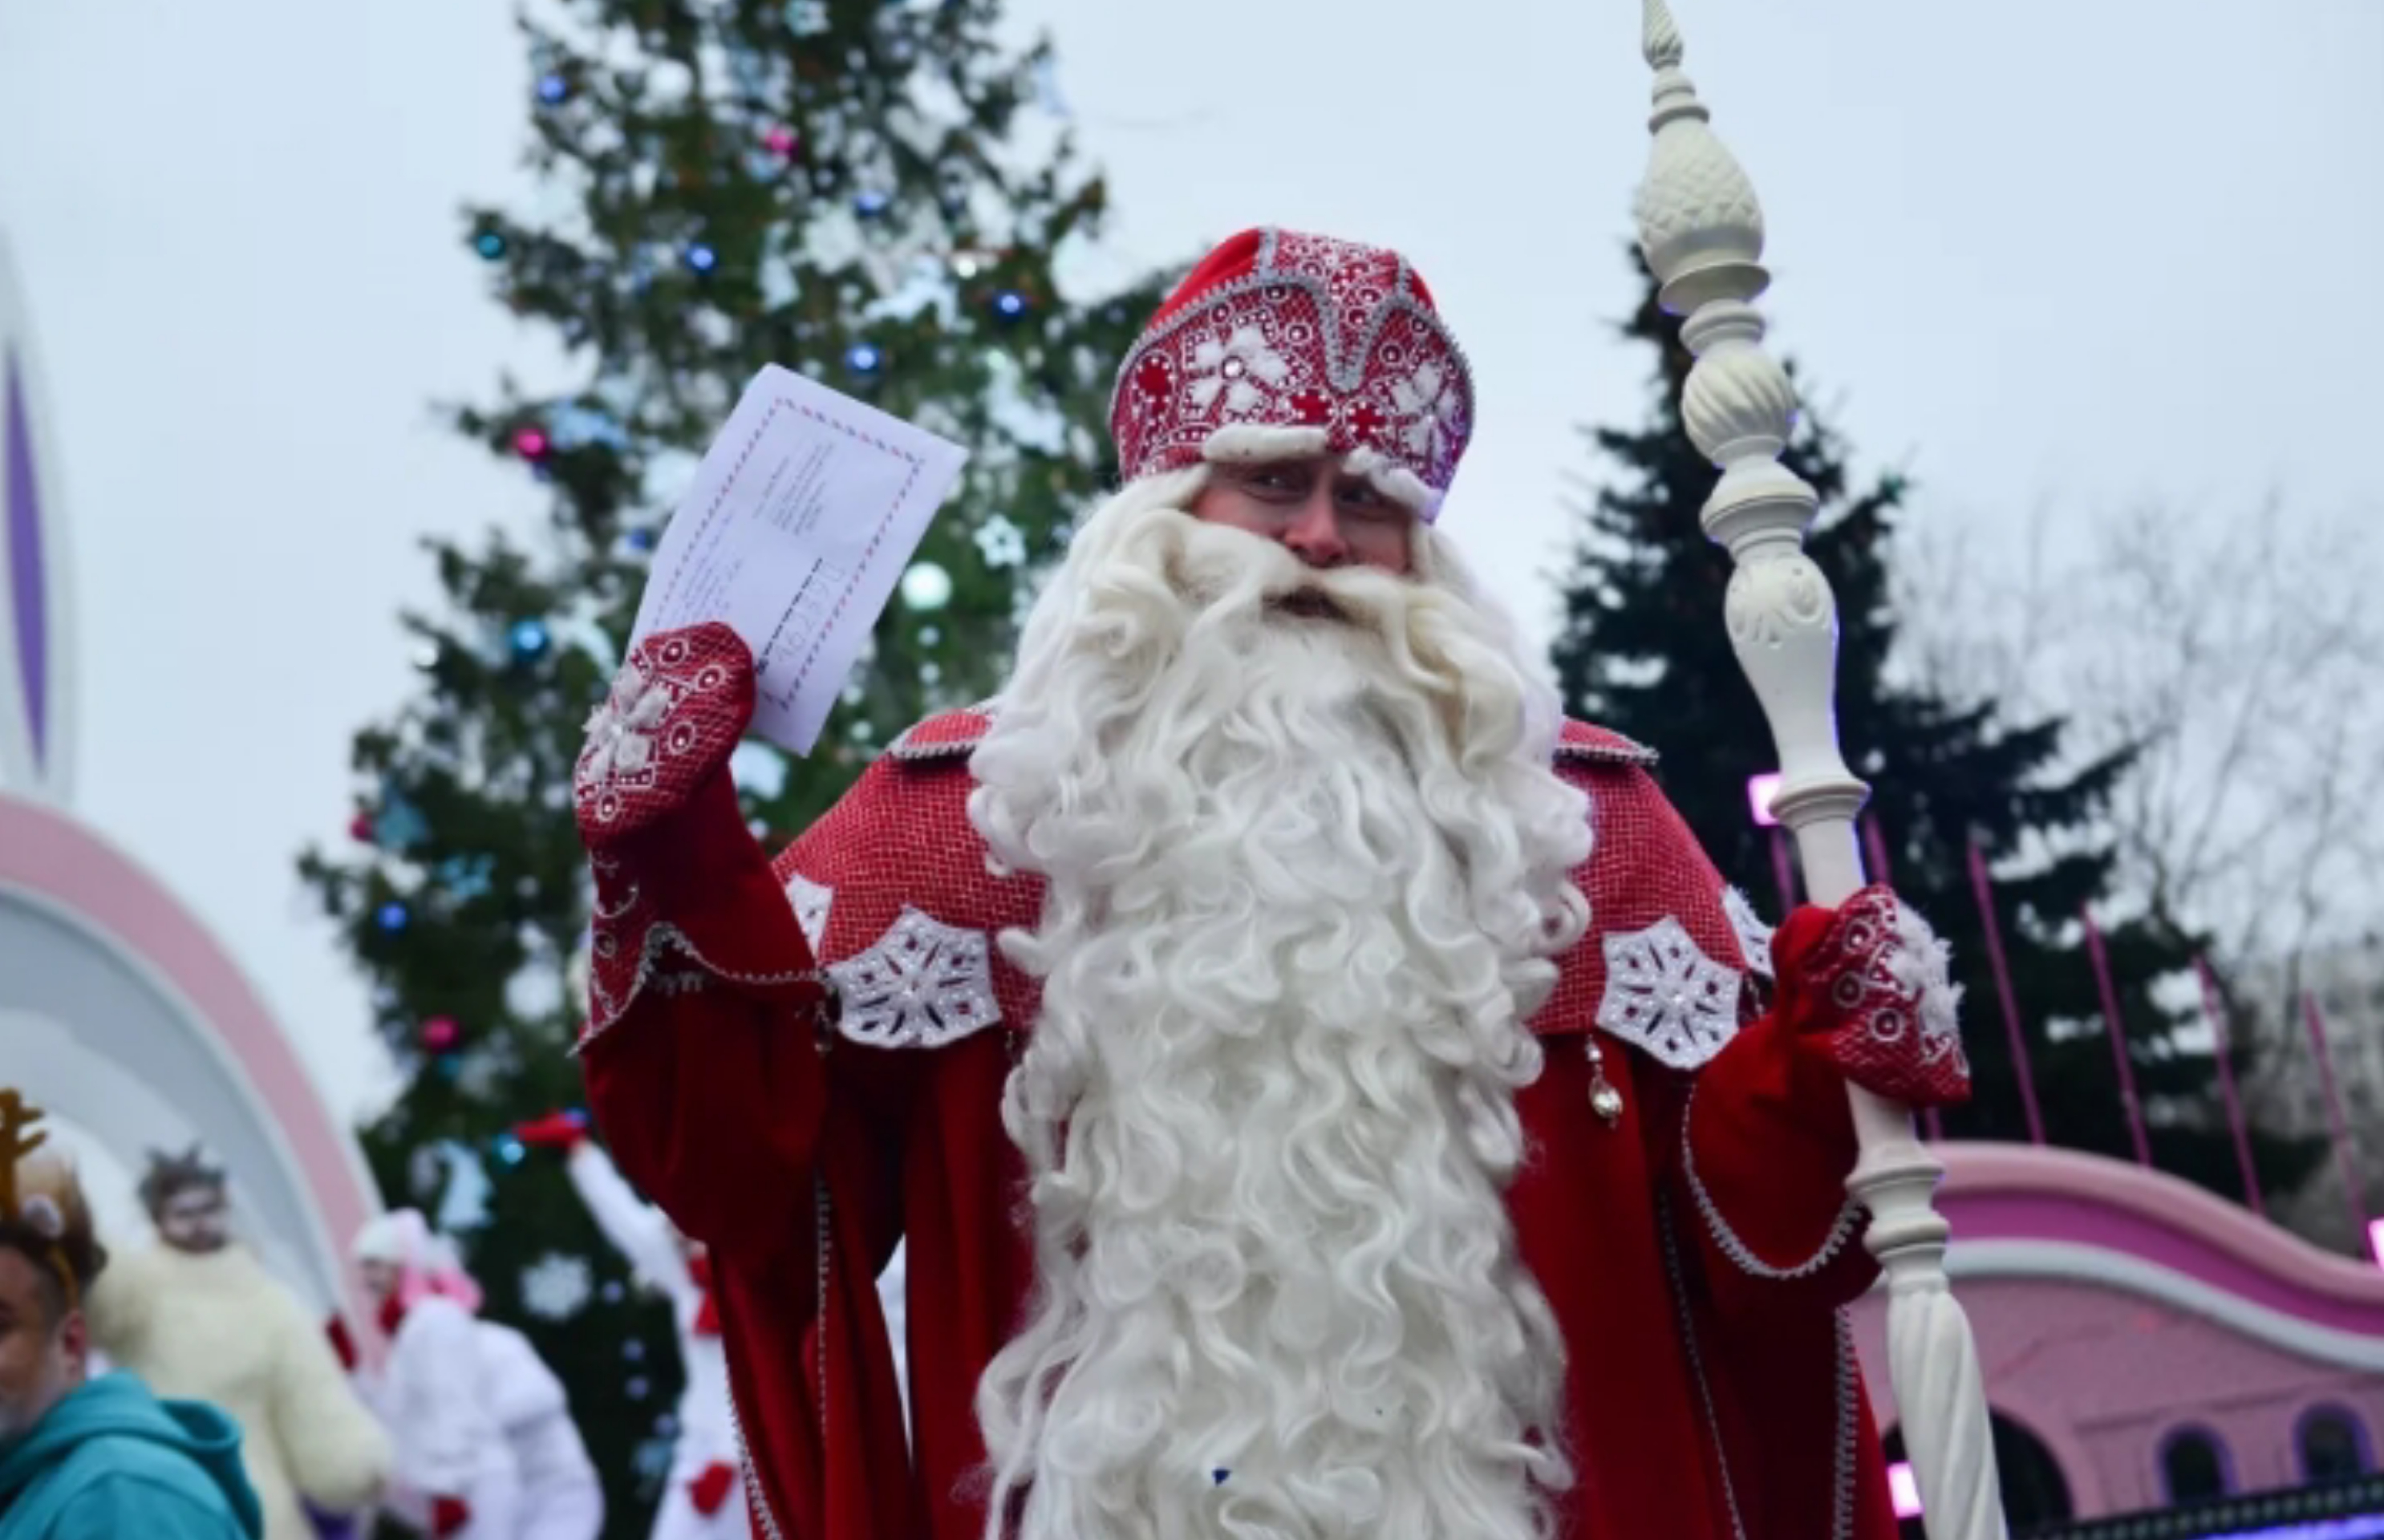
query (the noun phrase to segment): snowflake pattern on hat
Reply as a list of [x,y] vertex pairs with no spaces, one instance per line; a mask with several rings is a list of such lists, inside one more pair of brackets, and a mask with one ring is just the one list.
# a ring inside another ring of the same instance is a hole
[[1272,230],[1245,232],[1212,252],[1161,308],[1122,366],[1112,402],[1111,428],[1127,478],[1200,463],[1217,434],[1240,427],[1310,436],[1316,452],[1337,453],[1390,477],[1428,518],[1437,510],[1470,437],[1474,408],[1471,376],[1461,351],[1440,319],[1420,278],[1397,253],[1328,238]]

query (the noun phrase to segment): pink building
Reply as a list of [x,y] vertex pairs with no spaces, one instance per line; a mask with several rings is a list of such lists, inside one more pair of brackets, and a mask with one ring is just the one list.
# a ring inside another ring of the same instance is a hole
[[[2201,1523],[2141,1530],[2144,1534],[2384,1534],[2384,1482],[2375,1479],[2378,1441],[2384,1438],[2384,1269],[2324,1252],[2199,1188],[2154,1172],[2077,1151],[2014,1145],[1949,1143],[1934,1147],[1948,1170],[1940,1200],[1956,1236],[1946,1260],[1980,1343],[2012,1533],[2135,1534],[2140,1528],[2080,1522],[2177,1508],[2205,1510]],[[1853,1310],[1854,1335],[1894,1457],[1895,1410],[1884,1360],[1885,1297],[1875,1291]]]

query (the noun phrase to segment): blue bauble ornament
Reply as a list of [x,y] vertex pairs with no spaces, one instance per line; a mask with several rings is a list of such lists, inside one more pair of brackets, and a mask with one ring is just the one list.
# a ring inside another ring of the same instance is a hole
[[872,344],[859,343],[848,350],[845,362],[853,372],[863,375],[874,374],[883,366],[883,355],[880,350]]
[[406,905],[401,901],[391,900],[380,906],[376,913],[376,922],[383,932],[394,934],[404,929],[410,920],[410,913]]
[[549,106],[559,105],[569,96],[569,83],[564,76],[558,73],[549,73],[541,78],[538,83],[537,90],[540,100]]
[[477,236],[474,244],[478,255],[489,261],[494,262],[502,259],[506,255],[507,245],[504,236],[497,230],[484,230]]
[[689,242],[682,255],[686,265],[690,270],[699,274],[708,274],[714,271],[717,265],[717,255],[713,247],[702,242]]
[[510,647],[517,662],[529,662],[542,655],[550,647],[551,640],[548,627],[541,619],[525,618],[515,623],[509,633]]

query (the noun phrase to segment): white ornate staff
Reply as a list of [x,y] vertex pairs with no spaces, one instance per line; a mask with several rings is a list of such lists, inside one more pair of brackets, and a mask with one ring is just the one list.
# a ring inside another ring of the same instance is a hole
[[[1762,705],[1781,756],[1782,782],[1770,809],[1795,835],[1812,898],[1835,906],[1861,888],[1863,874],[1855,824],[1869,789],[1848,771],[1837,744],[1833,704],[1837,616],[1829,582],[1802,548],[1819,503],[1814,490],[1778,462],[1792,430],[1797,398],[1783,367],[1762,348],[1766,322],[1751,303],[1767,287],[1760,205],[1745,172],[1708,126],[1708,114],[1682,69],[1682,43],[1665,0],[1644,0],[1643,54],[1655,72],[1650,163],[1635,205],[1642,249],[1695,358],[1682,406],[1691,440],[1722,474],[1700,515],[1704,532],[1729,550],[1735,566],[1724,609],[1733,649]],[[1865,1244],[1882,1263],[1890,1291],[1888,1346],[1892,1385],[1931,1540],[2004,1540],[2005,1531],[1977,1347],[1943,1268],[1948,1225],[1931,1203],[1943,1169],[1914,1136],[1907,1109],[1850,1086],[1853,1119],[1861,1149],[1848,1188],[1870,1213]]]

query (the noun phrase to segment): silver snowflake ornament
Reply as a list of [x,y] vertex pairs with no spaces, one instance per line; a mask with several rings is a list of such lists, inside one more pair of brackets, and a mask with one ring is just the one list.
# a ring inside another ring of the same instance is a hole
[[1763,923],[1745,893],[1734,886],[1725,886],[1721,899],[1725,915],[1731,925],[1748,969],[1757,975],[1768,978],[1774,977],[1771,950],[1772,928]]
[[593,1292],[591,1269],[584,1258],[550,1252],[525,1269],[520,1277],[520,1294],[524,1309],[533,1315],[548,1321],[564,1321],[575,1315],[587,1304]]
[[985,933],[944,925],[908,906],[871,948],[828,968],[843,1005],[838,1030],[858,1042],[884,1048],[936,1048],[998,1024],[1002,1017],[992,989],[989,946]]
[[1622,1040],[1634,1044],[1669,1067],[1692,1071],[1710,1060],[1735,1033],[1741,978],[1737,971],[1707,958],[1678,920],[1667,915],[1642,932],[1607,935],[1602,940],[1608,977],[1596,1017],[1598,1025]]
[[827,920],[833,902],[833,889],[796,873],[789,876],[784,889],[793,909],[799,928],[816,956],[824,943]]

